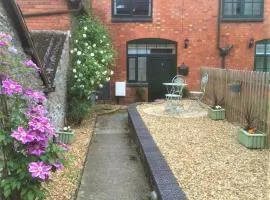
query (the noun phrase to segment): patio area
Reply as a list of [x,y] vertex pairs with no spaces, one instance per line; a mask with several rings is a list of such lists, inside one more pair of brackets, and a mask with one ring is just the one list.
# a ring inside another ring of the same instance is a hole
[[[267,199],[267,186],[268,154],[269,150],[249,150],[238,143],[237,138],[237,133],[238,127],[226,121],[214,121],[202,115],[195,117],[185,117],[157,113],[162,104],[143,104],[136,107],[138,110],[148,129],[173,172],[177,180],[189,199],[241,199],[246,200],[263,199]],[[184,106],[190,102],[184,101]],[[193,116],[197,115],[193,112]]]

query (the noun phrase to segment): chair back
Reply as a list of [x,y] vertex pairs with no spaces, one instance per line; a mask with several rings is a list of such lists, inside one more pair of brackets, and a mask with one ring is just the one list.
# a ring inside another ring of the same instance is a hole
[[205,71],[205,73],[203,73],[201,80],[201,92],[203,92],[203,94],[201,98],[202,99],[205,93],[206,88],[208,81],[208,75]]
[[172,79],[172,83],[185,83],[185,77],[181,75],[177,75]]

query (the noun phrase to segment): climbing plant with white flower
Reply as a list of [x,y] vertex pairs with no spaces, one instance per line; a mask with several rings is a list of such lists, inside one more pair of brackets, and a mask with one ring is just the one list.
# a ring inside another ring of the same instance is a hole
[[111,76],[113,75],[114,61],[114,52],[111,40],[105,27],[91,16],[85,15],[83,16],[79,16],[78,21],[78,27],[73,35],[72,42],[73,40],[72,48],[70,52],[72,55],[72,75],[73,81],[72,90],[79,91],[82,95],[86,97],[99,88],[102,88],[104,83],[110,80]]

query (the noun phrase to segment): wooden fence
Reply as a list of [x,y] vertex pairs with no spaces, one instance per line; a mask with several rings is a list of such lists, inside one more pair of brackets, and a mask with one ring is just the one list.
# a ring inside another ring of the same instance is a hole
[[[222,104],[226,110],[226,119],[231,122],[240,124],[242,126],[246,126],[246,122],[245,118],[249,110],[254,120],[254,126],[258,129],[263,131],[267,134],[269,145],[270,131],[270,89],[270,73],[249,71],[232,70],[215,68],[210,68],[204,67],[201,69],[202,73],[207,72],[209,80],[206,88],[206,92],[204,100],[206,104],[213,105],[215,98],[218,102],[218,104]],[[232,92],[232,85],[236,83],[240,83],[240,92]]]

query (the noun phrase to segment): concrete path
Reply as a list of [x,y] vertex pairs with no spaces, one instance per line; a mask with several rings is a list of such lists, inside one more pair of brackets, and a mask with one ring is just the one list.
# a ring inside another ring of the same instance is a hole
[[99,117],[96,125],[95,134],[91,144],[80,188],[78,194],[77,200],[147,200],[150,193],[150,189],[134,145],[128,135],[128,123],[127,121],[128,117],[126,112],[119,112],[114,114]]

